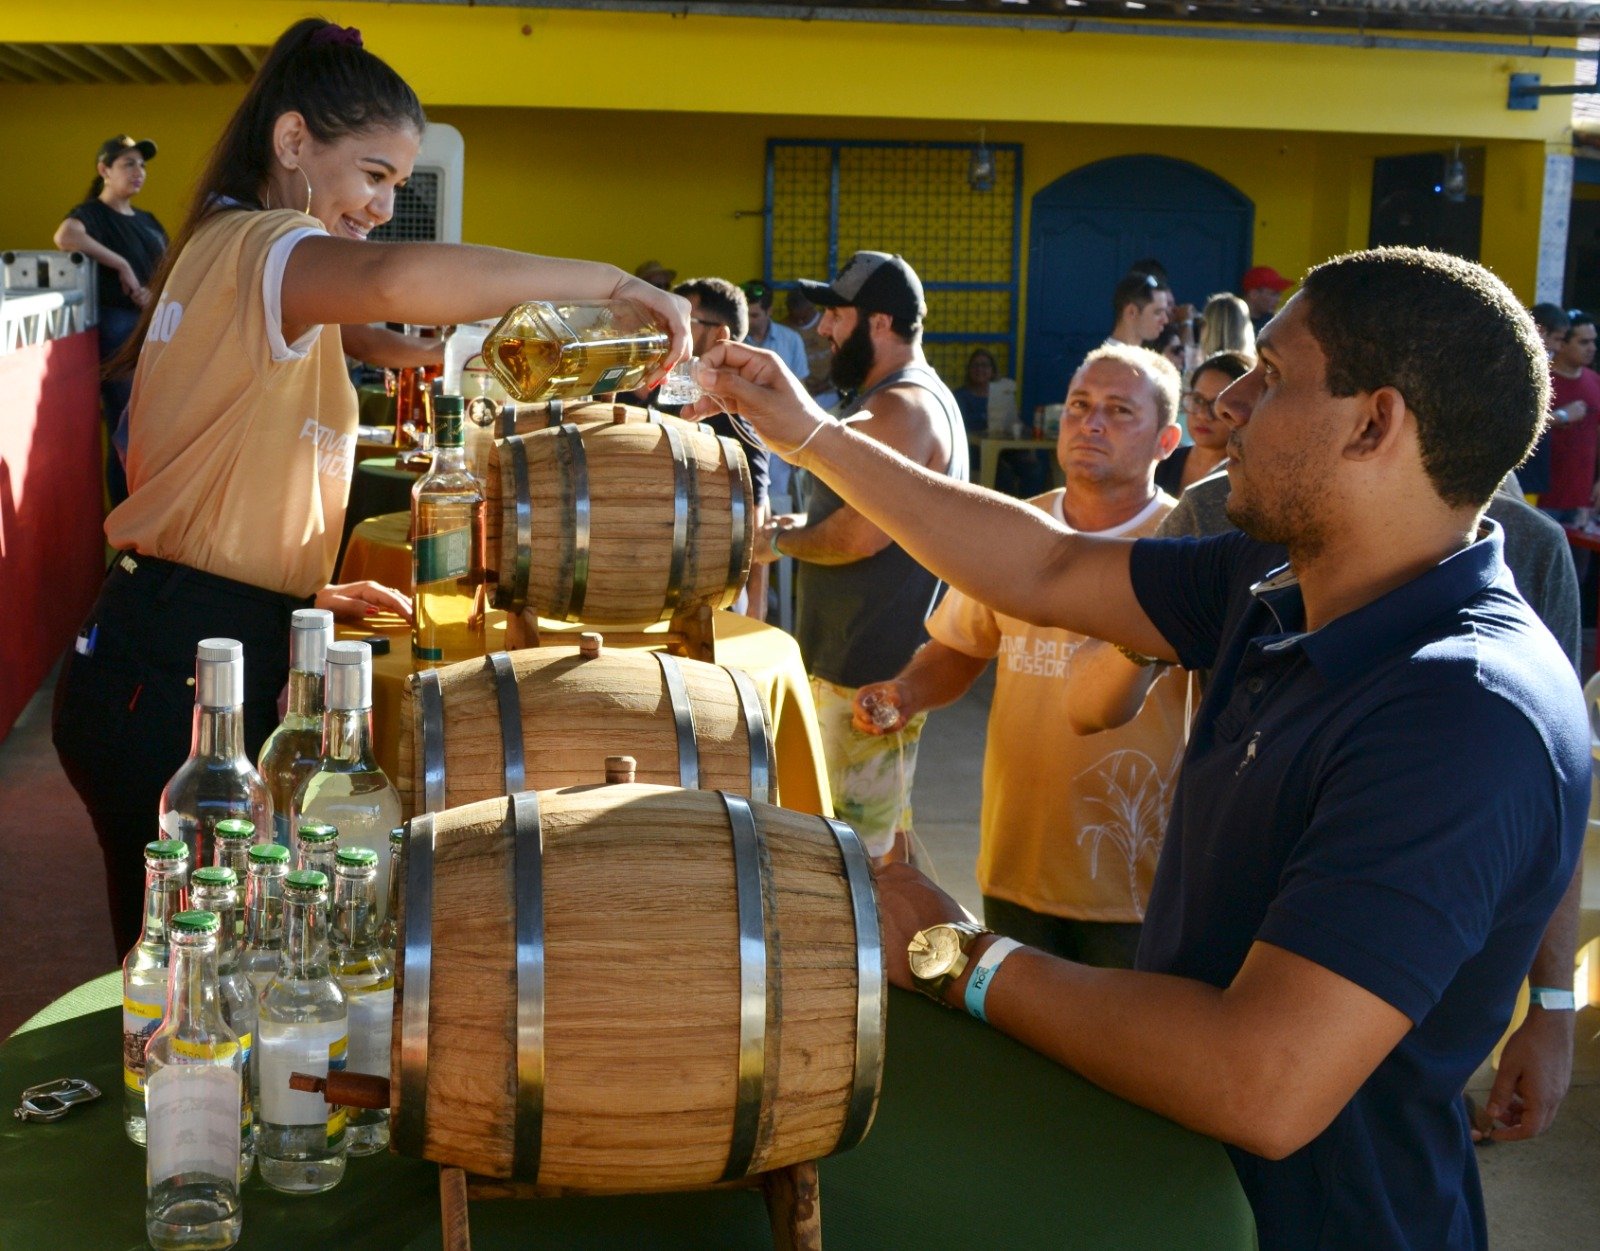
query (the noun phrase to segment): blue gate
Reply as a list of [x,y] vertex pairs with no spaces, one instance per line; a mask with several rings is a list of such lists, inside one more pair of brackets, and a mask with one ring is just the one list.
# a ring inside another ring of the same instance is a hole
[[1060,401],[1081,358],[1105,339],[1112,326],[1111,298],[1116,284],[1133,262],[1150,256],[1159,259],[1169,271],[1177,301],[1201,305],[1210,294],[1234,290],[1252,255],[1254,204],[1229,183],[1199,166],[1161,156],[1139,156],[1105,159],[1069,173],[1038,192],[1032,199],[1023,412],[1031,413],[1036,405]]

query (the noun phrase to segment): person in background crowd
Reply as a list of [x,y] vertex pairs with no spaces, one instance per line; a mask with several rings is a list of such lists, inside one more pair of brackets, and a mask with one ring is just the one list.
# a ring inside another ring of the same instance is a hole
[[[851,725],[857,689],[895,675],[928,637],[923,625],[941,590],[939,582],[884,533],[815,477],[807,476],[802,514],[776,518],[758,545],[757,560],[791,556],[796,562],[796,635],[811,681],[836,814],[856,828],[870,855],[881,861],[910,858],[914,839],[910,801],[918,744],[925,714],[915,716],[890,736],[865,735]],[[819,329],[834,344],[833,378],[841,392],[853,397],[843,413],[864,436],[892,449],[941,478],[967,480],[966,436],[955,397],[925,359],[920,345],[927,308],[920,279],[903,257],[865,250],[854,254],[831,282],[801,281],[806,297],[825,310]]]
[[[1589,729],[1580,688],[1556,641],[1523,600],[1503,560],[1503,532],[1482,513],[1545,422],[1550,375],[1533,323],[1507,287],[1480,265],[1418,248],[1379,248],[1320,264],[1259,339],[1259,364],[1221,397],[1231,427],[1229,513],[1246,531],[1197,541],[1120,540],[1073,533],[1029,507],[936,477],[819,412],[774,360],[726,345],[702,364],[699,409],[734,408],[940,575],[997,611],[1111,640],[1142,660],[1213,670],[1183,764],[1134,971],[1089,970],[974,928],[956,902],[908,865],[889,864],[876,874],[889,978],[972,1013],[1107,1089],[1227,1144],[1264,1248],[1487,1246],[1482,1193],[1461,1089],[1502,1033],[1549,919],[1575,881],[1590,794]],[[1572,1005],[1571,967],[1538,994]]]
[[[1104,739],[1079,739],[1066,723],[1064,692],[1086,637],[1064,629],[1034,626],[951,590],[928,619],[929,640],[894,679],[861,688],[855,699],[855,728],[870,735],[886,732],[873,719],[874,706],[897,710],[890,731],[921,713],[948,705],[963,695],[995,656],[998,660],[985,749],[978,877],[986,924],[995,931],[1064,957],[1099,966],[1131,968],[1168,813],[1172,784],[1185,738],[1183,679],[1164,680],[1133,723]],[[1175,502],[1154,485],[1153,472],[1176,443],[1179,377],[1166,361],[1145,350],[1118,346],[1092,351],[1069,385],[1056,452],[1067,485],[1029,502],[1079,533],[1129,537],[1150,535]]]
[[641,264],[634,272],[635,277],[663,291],[670,290],[676,275],[676,271],[655,260],[650,260]]
[[1199,357],[1204,360],[1224,352],[1236,354],[1253,363],[1255,358],[1255,331],[1251,322],[1249,308],[1243,300],[1230,293],[1213,294],[1207,301],[1201,315],[1201,329],[1198,342]]
[[984,348],[974,350],[968,358],[964,383],[953,392],[967,430],[970,434],[981,436],[987,432],[988,395],[991,382],[1000,376],[994,356]]
[[819,331],[822,311],[812,304],[797,287],[787,292],[785,325],[800,335],[805,346],[809,373],[802,379],[819,406],[830,409],[838,399],[831,379],[832,345]]
[[52,738],[65,773],[89,810],[105,858],[114,934],[123,950],[136,939],[141,921],[143,848],[155,830],[161,788],[187,757],[193,716],[196,643],[207,637],[235,638],[246,649],[243,751],[253,760],[277,721],[277,699],[287,680],[290,614],[311,603],[357,619],[385,609],[410,616],[409,598],[372,582],[331,585],[353,465],[358,406],[336,335],[323,336],[325,326],[381,322],[445,326],[485,319],[527,299],[633,299],[650,309],[670,336],[661,376],[689,350],[687,303],[607,265],[542,258],[493,248],[419,243],[367,246],[367,234],[392,216],[396,189],[411,175],[426,119],[414,91],[350,29],[308,18],[291,26],[269,51],[199,179],[187,220],[153,280],[142,317],[113,368],[137,361],[128,460],[129,498],[106,518],[106,540],[117,553],[57,686]]
[[[690,307],[692,355],[700,358],[721,342],[743,342],[748,332],[747,304],[742,290],[727,280],[714,277],[688,279],[674,287],[673,293],[687,300]],[[771,517],[769,489],[769,454],[747,422],[738,417],[720,413],[703,420],[719,435],[733,440],[742,449],[751,473],[758,533]],[[768,565],[752,561],[748,584],[733,609],[764,621],[767,603]]]
[[1189,363],[1190,350],[1186,348],[1179,325],[1169,321],[1159,334],[1144,346],[1169,361],[1182,378],[1186,376]]
[[764,280],[754,279],[741,284],[748,306],[749,332],[746,342],[752,346],[775,352],[797,378],[809,377],[810,367],[807,349],[800,335],[789,327],[773,320],[771,314],[774,298],[773,289]]
[[1182,397],[1182,405],[1192,443],[1180,446],[1155,467],[1155,481],[1158,488],[1177,499],[1191,485],[1220,467],[1226,460],[1226,447],[1231,430],[1215,411],[1216,399],[1229,384],[1249,372],[1251,365],[1243,356],[1225,352],[1209,357],[1197,367]]
[[[1538,503],[1540,495],[1550,487],[1550,448],[1552,424],[1548,424],[1533,451],[1516,472],[1522,490],[1530,503]],[[1566,309],[1551,303],[1540,303],[1533,306],[1530,311],[1545,344],[1549,358],[1552,362],[1564,345],[1570,322]],[[1556,403],[1552,389],[1552,405]]]
[[1173,306],[1171,291],[1153,274],[1132,273],[1120,280],[1112,295],[1113,329],[1102,346],[1112,346],[1119,343],[1137,347],[1157,338],[1166,325]]
[[[1595,357],[1597,333],[1593,317],[1573,309],[1568,314],[1569,327],[1551,361],[1551,427],[1549,433],[1549,483],[1538,499],[1540,508],[1562,525],[1578,525],[1600,502],[1600,463],[1600,376],[1590,367]],[[1586,571],[1589,555],[1586,550],[1574,550],[1580,582]]]
[[1257,266],[1246,271],[1241,280],[1240,291],[1248,308],[1253,331],[1258,336],[1275,313],[1284,291],[1294,285],[1271,266]]
[[[106,139],[96,154],[96,173],[84,202],[73,208],[54,233],[54,246],[63,251],[78,251],[98,263],[99,350],[102,367],[123,348],[149,298],[148,285],[166,250],[169,237],[153,214],[134,208],[131,201],[144,188],[147,164],[157,156],[157,145],[149,139],[137,141],[125,134]],[[126,476],[112,437],[132,392],[131,376],[104,377],[101,383],[102,417],[108,434],[105,473],[109,500],[114,508],[127,497]]]

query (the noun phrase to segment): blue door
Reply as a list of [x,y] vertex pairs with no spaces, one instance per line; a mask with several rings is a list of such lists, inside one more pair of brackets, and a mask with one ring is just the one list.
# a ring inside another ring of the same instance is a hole
[[1103,160],[1069,173],[1037,193],[1032,202],[1022,411],[1030,414],[1036,405],[1060,401],[1079,362],[1108,335],[1112,325],[1111,298],[1116,284],[1134,261],[1157,257],[1169,271],[1177,301],[1201,305],[1212,293],[1232,291],[1251,262],[1254,204],[1229,183],[1197,165],[1164,157],[1138,156]]

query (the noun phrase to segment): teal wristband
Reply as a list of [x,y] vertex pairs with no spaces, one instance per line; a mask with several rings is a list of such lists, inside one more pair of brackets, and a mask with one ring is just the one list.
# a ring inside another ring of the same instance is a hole
[[1000,937],[987,948],[975,967],[965,989],[964,1005],[968,1013],[981,1021],[987,1022],[984,1006],[988,990],[999,966],[1008,955],[1023,945],[1017,941],[1007,937]]
[[784,531],[782,527],[774,531],[770,544],[772,551],[777,555],[781,557],[785,556],[779,545],[779,540]]
[[1575,993],[1570,989],[1530,986],[1530,1003],[1546,1010],[1575,1010],[1576,1005]]

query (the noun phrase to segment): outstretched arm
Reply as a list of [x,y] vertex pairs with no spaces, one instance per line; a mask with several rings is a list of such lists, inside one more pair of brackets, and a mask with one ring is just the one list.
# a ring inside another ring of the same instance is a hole
[[[990,661],[987,657],[969,655],[932,639],[918,649],[896,678],[858,688],[853,705],[852,726],[862,733],[879,735],[901,729],[919,713],[947,706],[963,696]],[[886,707],[895,710],[896,720],[879,724],[874,718],[874,709]]]
[[365,323],[340,326],[344,354],[369,365],[381,368],[401,368],[443,365],[445,340],[409,335]]
[[711,350],[703,360],[698,377],[709,398],[697,402],[683,414],[693,420],[723,408],[748,418],[771,448],[817,474],[865,519],[881,529],[931,572],[996,611],[1041,625],[1056,626],[1120,642],[1145,654],[1171,660],[1177,656],[1138,603],[1129,574],[1130,541],[1090,537],[1072,532],[1032,506],[937,474],[823,414],[774,354],[728,342]]

